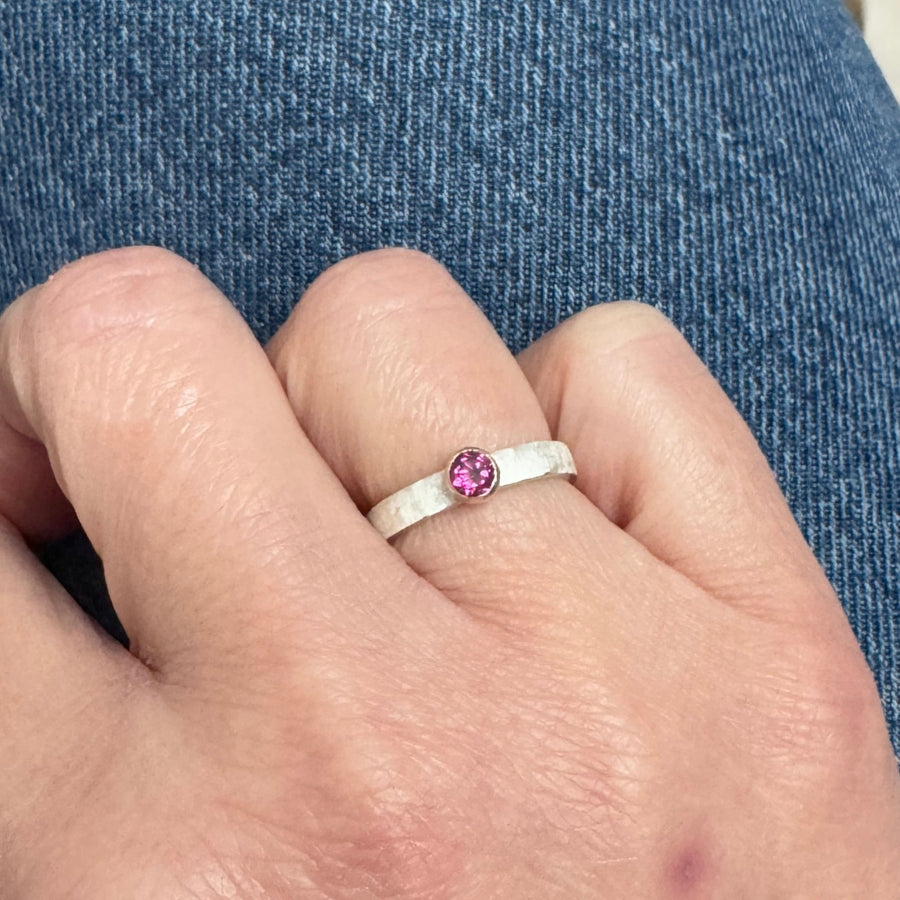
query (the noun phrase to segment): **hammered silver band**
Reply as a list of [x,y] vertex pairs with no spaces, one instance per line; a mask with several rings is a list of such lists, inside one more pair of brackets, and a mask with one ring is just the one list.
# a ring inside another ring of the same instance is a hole
[[452,466],[462,453],[481,454],[489,458],[495,468],[493,480],[487,493],[491,494],[497,489],[527,481],[553,476],[568,476],[571,480],[577,473],[573,457],[567,445],[559,441],[535,441],[491,452],[468,447],[458,452],[444,469],[422,478],[383,499],[369,511],[367,518],[383,537],[389,539],[415,524],[460,503],[483,502],[488,496],[464,496],[452,487]]

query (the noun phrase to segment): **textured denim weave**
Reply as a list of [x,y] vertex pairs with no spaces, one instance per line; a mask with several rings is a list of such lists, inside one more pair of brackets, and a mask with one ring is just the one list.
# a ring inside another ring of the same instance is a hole
[[110,246],[141,242],[165,245],[195,262],[230,296],[262,341],[270,337],[313,276],[341,257],[381,245],[417,246],[443,261],[516,350],[585,305],[627,297],[653,302],[674,319],[730,394],[760,440],[799,522],[840,596],[878,681],[896,747],[900,751],[900,517],[897,485],[900,471],[900,112],[839,0],[327,0],[201,0],[153,4],[130,0],[0,0],[0,307],[69,259]]

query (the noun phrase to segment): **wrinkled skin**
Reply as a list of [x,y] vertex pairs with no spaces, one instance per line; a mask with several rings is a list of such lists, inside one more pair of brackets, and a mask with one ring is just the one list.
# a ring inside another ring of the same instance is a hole
[[[822,898],[897,900],[900,881],[900,797],[897,771],[874,683],[836,598],[792,518],[755,441],[725,395],[669,321],[645,305],[615,302],[576,313],[515,358],[443,266],[413,250],[381,250],[346,259],[319,276],[265,349],[218,290],[192,265],[158,248],[137,247],[83,257],[15,301],[0,318],[0,561],[4,570],[0,627],[0,892],[3,900],[247,898]],[[503,447],[553,436],[570,444],[580,474],[509,487],[479,506],[453,508],[386,542],[362,515],[379,499],[439,467],[461,446]],[[92,624],[33,556],[28,545],[71,531],[78,517],[102,558],[111,597],[133,644],[129,653]]]

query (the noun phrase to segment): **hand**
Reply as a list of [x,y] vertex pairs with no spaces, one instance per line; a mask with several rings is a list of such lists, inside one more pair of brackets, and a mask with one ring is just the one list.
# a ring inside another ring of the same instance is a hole
[[[896,898],[900,875],[900,791],[875,686],[841,608],[796,526],[759,449],[728,399],[668,321],[644,305],[614,302],[573,315],[514,360],[479,310],[439,264],[411,250],[375,251],[342,261],[317,279],[264,352],[236,310],[196,268],[158,248],[127,248],[85,257],[18,299],[0,318],[0,482],[2,594],[0,633],[0,891],[4,900],[181,900],[185,898],[828,898]],[[439,467],[462,444],[498,448],[552,436],[570,444],[580,472],[574,485],[561,477],[509,487],[481,506],[449,509],[386,543],[361,515],[377,500]],[[77,516],[101,557],[113,603],[132,641],[132,655],[90,623],[24,543],[65,534]]]

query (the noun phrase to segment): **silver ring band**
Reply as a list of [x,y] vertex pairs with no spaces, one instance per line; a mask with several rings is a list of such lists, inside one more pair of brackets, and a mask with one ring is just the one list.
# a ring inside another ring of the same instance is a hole
[[381,500],[368,512],[367,519],[387,540],[420,521],[461,503],[483,502],[498,489],[513,484],[551,476],[568,476],[571,480],[577,473],[572,454],[565,443],[558,441],[535,441],[491,452],[474,447],[466,447],[454,454],[446,467],[413,483]]

